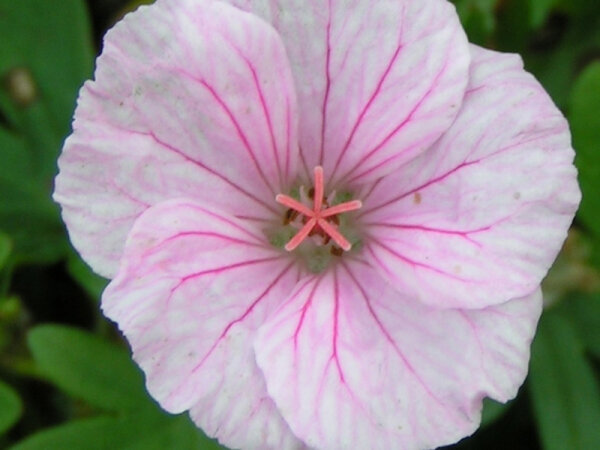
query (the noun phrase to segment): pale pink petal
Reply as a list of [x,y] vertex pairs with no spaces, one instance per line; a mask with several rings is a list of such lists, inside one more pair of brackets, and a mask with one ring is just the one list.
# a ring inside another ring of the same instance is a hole
[[473,59],[470,84],[460,113],[454,124],[432,149],[397,173],[383,179],[362,199],[365,207],[357,214],[365,235],[365,252],[393,285],[429,304],[445,307],[478,308],[528,294],[537,288],[559,251],[580,199],[567,122],[537,81],[524,71],[520,57],[488,51],[472,46]]
[[227,446],[260,449],[298,448],[302,445],[291,433],[266,392],[263,378],[255,363],[252,350],[252,342],[258,327],[290,291],[298,277],[298,271],[285,253],[272,249],[242,221],[190,200],[170,200],[151,207],[138,218],[129,234],[118,274],[103,293],[102,306],[105,315],[117,323],[132,347],[133,357],[145,372],[148,391],[169,412],[180,412],[193,408],[192,415],[199,426]]
[[467,41],[453,6],[449,2],[441,0],[229,0],[229,2],[260,15],[273,24],[283,38],[292,65],[300,107],[300,146],[308,178],[314,165],[322,165],[327,178],[335,184],[364,182],[376,179],[396,169],[432,144],[451,123],[460,107],[468,76],[469,54]]
[[97,62],[95,81],[89,81],[82,88],[75,115],[74,132],[67,140],[59,163],[60,173],[56,181],[55,199],[61,204],[72,242],[89,264],[105,277],[114,275],[127,233],[138,215],[153,204],[174,197],[190,197],[215,203],[232,214],[265,220],[278,212],[272,198],[296,176],[297,150],[297,111],[292,76],[281,39],[272,27],[260,19],[221,2],[186,0],[175,2],[158,0],[153,6],[140,8],[115,26],[106,36],[103,53]]
[[289,300],[261,327],[255,345],[258,364],[265,376],[268,391],[294,433],[312,447],[327,449],[365,449],[376,450],[430,448],[452,443],[473,432],[479,425],[482,401],[485,396],[504,401],[514,397],[527,372],[530,343],[542,308],[540,292],[496,306],[471,311],[432,308],[400,293],[363,262],[353,261],[349,264],[344,262],[325,275],[301,282]]

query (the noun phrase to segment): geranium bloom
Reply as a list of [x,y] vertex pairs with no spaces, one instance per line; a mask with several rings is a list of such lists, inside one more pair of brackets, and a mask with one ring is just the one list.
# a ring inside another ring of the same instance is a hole
[[104,313],[119,324],[146,376],[148,392],[169,412],[189,411],[197,426],[229,447],[250,449],[397,449],[428,448],[454,442],[477,429],[483,397],[504,401],[514,397],[526,374],[530,344],[541,309],[540,283],[561,245],[580,199],[567,123],[537,81],[523,70],[521,58],[469,46],[452,5],[442,0],[160,0],[127,16],[107,34],[94,79],[82,87],[71,136],[65,142],[55,193],[75,247],[96,272],[113,279],[101,300]]

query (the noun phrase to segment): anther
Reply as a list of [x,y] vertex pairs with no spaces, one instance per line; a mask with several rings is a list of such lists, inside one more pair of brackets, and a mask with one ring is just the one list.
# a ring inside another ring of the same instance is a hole
[[343,253],[344,252],[342,248],[336,246],[332,246],[330,249],[330,253],[335,256],[341,256]]
[[299,214],[298,211],[292,209],[288,209],[285,214],[283,222],[284,226],[289,224],[295,220]]

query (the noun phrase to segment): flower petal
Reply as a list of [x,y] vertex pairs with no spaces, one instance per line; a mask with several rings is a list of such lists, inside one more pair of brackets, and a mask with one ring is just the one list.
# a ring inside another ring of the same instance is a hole
[[255,345],[258,364],[265,375],[268,391],[294,433],[314,448],[364,448],[385,450],[395,448],[430,448],[452,443],[474,431],[479,424],[483,396],[489,396],[502,402],[514,397],[527,372],[530,344],[541,309],[541,295],[539,290],[527,297],[484,309],[471,311],[431,308],[402,294],[382,280],[374,270],[364,263],[339,264],[332,273],[301,283],[287,302],[261,327]]
[[438,138],[452,122],[460,106],[468,78],[469,54],[467,41],[453,6],[445,0],[352,0],[229,0],[234,4],[259,14],[272,23],[282,36],[291,62],[298,94],[300,111],[300,141],[302,156],[308,173],[315,165],[322,165],[328,178],[333,184],[367,182],[391,172],[424,150]]
[[252,341],[258,327],[287,294],[299,276],[292,263],[283,253],[271,249],[241,221],[188,200],[172,200],[155,205],[144,212],[135,223],[128,238],[119,272],[103,294],[102,307],[106,316],[117,322],[132,347],[134,360],[144,369],[148,391],[169,412],[179,412],[192,408],[192,418],[209,434],[228,446],[259,449],[299,448],[303,445],[291,433],[266,392],[263,378],[254,360]]
[[398,173],[385,178],[370,191],[358,218],[369,237],[365,239],[365,251],[372,263],[382,268],[382,274],[401,290],[415,294],[422,302],[443,307],[478,308],[526,295],[537,288],[559,251],[580,199],[567,122],[536,80],[524,70],[520,57],[488,51],[472,46],[473,59],[470,84],[461,111],[454,124],[432,149]]
[[282,42],[274,29],[263,20],[221,2],[185,0],[174,2],[160,0],[129,15],[106,34],[103,53],[98,60],[95,81],[88,81],[81,90],[75,115],[74,132],[67,140],[59,162],[60,173],[56,181],[55,199],[61,204],[73,244],[96,271],[106,276],[114,275],[127,233],[136,217],[151,205],[169,198],[190,197],[213,203],[237,216],[270,217],[278,211],[272,199],[296,177],[297,149],[297,115],[293,80]]

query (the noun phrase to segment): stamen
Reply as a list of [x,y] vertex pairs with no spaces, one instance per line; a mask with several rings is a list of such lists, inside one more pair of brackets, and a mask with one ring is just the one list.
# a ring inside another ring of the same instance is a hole
[[320,216],[324,218],[346,212],[359,209],[362,207],[362,202],[359,200],[350,201],[345,203],[339,204],[321,211]]
[[313,217],[314,215],[313,211],[303,204],[299,202],[293,198],[283,194],[278,194],[275,198],[277,202],[281,204],[297,211],[309,217]]
[[351,248],[350,242],[346,240],[343,236],[338,230],[337,228],[332,225],[324,219],[319,219],[318,222],[319,226],[343,249],[348,252]]
[[320,165],[314,168],[314,188],[310,190],[314,192],[313,199],[313,210],[302,203],[289,196],[282,194],[277,195],[275,199],[277,202],[295,211],[304,215],[308,220],[297,233],[285,246],[286,251],[291,251],[298,247],[303,241],[307,237],[320,231],[325,233],[325,244],[331,239],[342,249],[346,251],[350,250],[352,246],[350,242],[341,234],[335,224],[340,223],[337,219],[337,215],[342,213],[360,209],[362,206],[362,202],[358,200],[349,201],[321,210],[324,204],[328,206],[324,199],[324,182],[323,169]]
[[323,170],[321,166],[317,166],[314,170],[314,188],[315,192],[314,197],[314,209],[316,215],[321,209],[323,201],[324,189],[324,181]]
[[284,217],[283,224],[287,225],[294,221],[299,214],[298,211],[292,209],[288,209]]
[[311,218],[299,231],[285,246],[286,251],[291,251],[298,247],[303,240],[308,236],[317,222],[315,218]]

